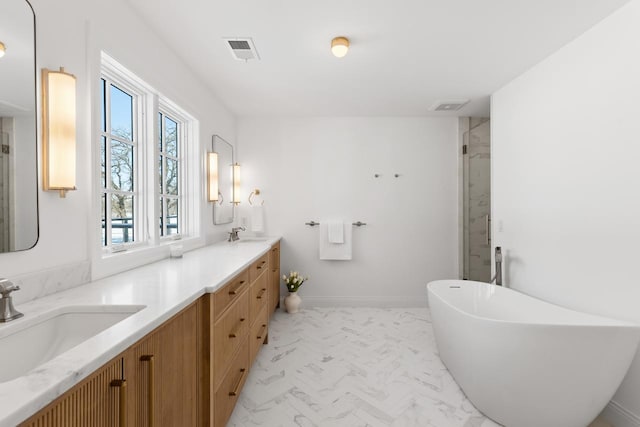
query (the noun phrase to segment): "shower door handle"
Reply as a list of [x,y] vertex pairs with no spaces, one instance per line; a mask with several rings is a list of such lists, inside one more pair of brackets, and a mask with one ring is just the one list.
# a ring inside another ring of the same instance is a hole
[[486,244],[489,245],[491,244],[490,229],[490,225],[491,221],[490,216],[488,213],[486,216],[485,214],[485,224],[486,230],[485,234],[486,240]]

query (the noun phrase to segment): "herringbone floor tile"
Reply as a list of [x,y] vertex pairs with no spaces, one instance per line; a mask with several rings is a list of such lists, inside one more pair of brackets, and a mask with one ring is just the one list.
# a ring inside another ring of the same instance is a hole
[[308,426],[329,427],[387,426],[402,427],[485,427],[497,425],[478,412],[466,398],[438,357],[427,308],[391,309],[361,308],[306,308],[293,316],[278,310],[270,323],[269,344],[262,348],[252,368],[228,426],[247,427],[257,426],[270,427]]

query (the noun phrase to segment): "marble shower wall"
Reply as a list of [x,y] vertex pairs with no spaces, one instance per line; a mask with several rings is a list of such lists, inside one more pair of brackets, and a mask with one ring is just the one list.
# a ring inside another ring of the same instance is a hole
[[490,118],[460,118],[460,127],[464,130],[462,143],[467,145],[467,153],[463,159],[463,178],[464,246],[463,254],[464,260],[464,277],[471,280],[489,281],[491,277],[491,245],[489,239],[491,227],[487,227],[487,219],[490,214],[491,199],[490,192],[491,187],[490,174],[491,169],[490,142]]

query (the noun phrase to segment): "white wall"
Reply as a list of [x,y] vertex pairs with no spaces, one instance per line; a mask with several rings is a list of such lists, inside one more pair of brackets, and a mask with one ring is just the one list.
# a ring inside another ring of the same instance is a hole
[[[309,118],[255,119],[238,119],[238,141],[245,193],[257,187],[263,192],[267,234],[283,234],[281,265],[284,273],[294,269],[312,277],[303,287],[300,294],[308,304],[398,305],[426,305],[425,285],[429,280],[457,277],[457,118]],[[319,261],[318,256],[318,228],[304,225],[310,220],[321,221],[331,216],[366,222],[367,226],[353,229],[353,261]],[[249,216],[246,201],[240,207],[239,216]]]
[[[549,301],[584,311],[640,322],[640,280],[637,267],[640,257],[640,151],[638,119],[638,101],[640,95],[640,1],[635,0],[492,96],[492,148],[493,162],[492,189],[494,232],[502,221],[503,232],[494,233],[494,245],[501,245],[506,251],[506,283],[513,288]],[[640,418],[640,357],[636,357],[633,370],[613,400]]]
[[[90,260],[91,245],[97,242],[99,224],[94,207],[97,197],[92,187],[94,164],[92,149],[97,147],[97,131],[91,127],[92,109],[96,107],[97,99],[92,91],[99,78],[99,51],[104,50],[169,98],[179,104],[200,121],[200,150],[204,152],[210,145],[211,135],[215,133],[222,135],[231,142],[235,142],[235,119],[215,98],[211,93],[181,62],[178,56],[167,47],[140,19],[124,0],[99,1],[95,0],[62,0],[53,2],[45,0],[32,0],[37,22],[37,66],[53,69],[63,66],[77,77],[78,144],[77,149],[77,191],[71,192],[63,199],[55,192],[40,193],[40,239],[34,249],[24,252],[0,255],[0,272],[5,278]],[[222,237],[223,228],[212,226],[211,206],[202,202],[202,229],[208,240]],[[204,162],[196,167],[204,168]],[[201,201],[205,195],[202,189]]]

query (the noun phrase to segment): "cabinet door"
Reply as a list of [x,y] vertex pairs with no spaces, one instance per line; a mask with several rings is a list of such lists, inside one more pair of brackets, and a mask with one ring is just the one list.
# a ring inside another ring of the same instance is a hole
[[27,427],[110,427],[121,426],[122,419],[126,414],[126,403],[121,405],[121,398],[126,399],[126,381],[122,381],[122,375],[123,361],[122,357],[117,357],[99,369],[97,371],[20,425]]
[[158,421],[156,425],[189,427],[198,425],[198,379],[200,364],[198,336],[200,332],[199,311],[201,307],[201,301],[199,300],[168,321],[157,330],[159,344],[158,359],[156,364],[158,371],[157,385],[158,401]]
[[125,377],[129,385],[129,395],[128,418],[130,426],[149,427],[158,425],[158,381],[159,377],[157,363],[159,359],[159,342],[157,333],[152,332],[125,352]]

